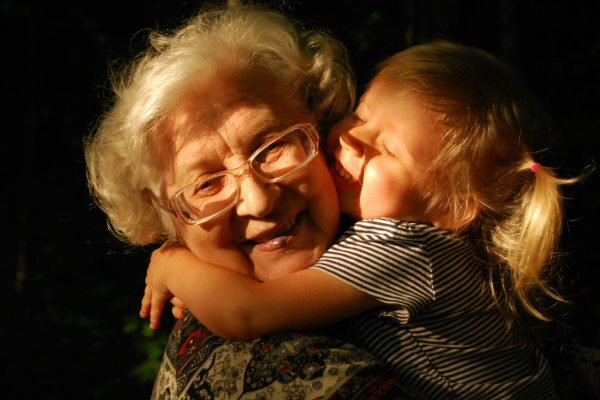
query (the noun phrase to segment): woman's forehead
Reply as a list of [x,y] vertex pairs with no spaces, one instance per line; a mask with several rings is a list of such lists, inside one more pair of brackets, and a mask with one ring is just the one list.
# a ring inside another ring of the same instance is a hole
[[285,93],[262,74],[243,74],[230,76],[200,76],[193,86],[183,95],[181,99],[168,115],[166,122],[175,142],[180,146],[185,145],[188,137],[216,133],[227,139],[249,140],[247,137],[265,130],[283,128],[288,124],[294,123],[299,110],[293,106],[291,101],[285,101]]
[[187,92],[167,116],[162,126],[162,136],[169,142],[164,148],[170,148],[170,171],[176,185],[185,180],[190,173],[199,169],[217,170],[230,168],[230,161],[239,164],[239,158],[248,157],[264,140],[265,136],[282,131],[306,118],[306,114],[303,110],[293,106],[293,102],[285,101],[284,92],[255,76],[250,84],[238,79],[214,78],[196,85]]
[[179,151],[193,142],[203,145],[209,145],[217,140],[226,142],[231,148],[243,148],[250,144],[257,136],[266,131],[276,130],[283,124],[282,120],[286,119],[266,104],[250,102],[239,102],[228,107],[213,107],[209,106],[203,109],[201,104],[193,104],[185,111],[179,110],[171,115],[167,124],[165,131],[175,150]]
[[[174,161],[177,174],[185,174],[192,170],[200,168],[216,169],[217,170],[230,168],[228,160],[236,158],[247,158],[262,142],[264,137],[269,134],[279,132],[281,124],[281,120],[275,116],[268,109],[258,108],[240,109],[226,121],[218,126],[207,126],[199,123],[189,129],[176,131],[171,136],[174,152]],[[238,164],[241,162],[233,161]]]

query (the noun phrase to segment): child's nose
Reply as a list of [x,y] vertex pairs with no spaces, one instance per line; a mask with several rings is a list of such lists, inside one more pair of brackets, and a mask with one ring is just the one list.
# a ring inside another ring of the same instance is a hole
[[340,136],[339,140],[341,147],[349,152],[354,156],[360,158],[363,156],[363,146],[362,142],[355,137],[349,133],[345,133]]

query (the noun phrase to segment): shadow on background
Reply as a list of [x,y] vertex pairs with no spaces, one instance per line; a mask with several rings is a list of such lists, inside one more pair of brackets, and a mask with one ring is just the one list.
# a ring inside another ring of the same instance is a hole
[[[0,0],[0,19],[3,30],[2,63],[3,76],[2,139],[3,192],[0,213],[3,228],[1,281],[4,303],[0,325],[0,335],[5,363],[5,387],[19,388],[19,398],[70,399],[148,399],[173,317],[164,315],[161,328],[153,333],[137,315],[147,263],[152,249],[130,249],[109,234],[103,214],[92,206],[87,192],[82,141],[92,130],[109,95],[107,79],[108,66],[130,58],[144,47],[147,27],[165,29],[177,27],[179,18],[191,16],[203,1],[180,2],[163,0],[39,1]],[[543,165],[557,167],[566,175],[575,175],[593,160],[600,161],[598,95],[600,88],[597,67],[600,63],[600,36],[591,1],[539,6],[539,2],[523,0],[460,1],[438,0],[400,0],[395,2],[301,0],[283,3],[282,9],[313,27],[327,27],[348,46],[360,87],[367,82],[376,63],[401,50],[428,39],[441,38],[479,47],[510,60],[524,75],[546,107],[556,127],[539,158]],[[594,173],[586,183],[567,190],[567,219],[563,243],[566,286],[575,306],[544,334],[548,339],[575,335],[584,343],[599,346],[600,300],[594,290],[600,283],[591,257],[599,244],[594,230],[600,221],[599,173]]]

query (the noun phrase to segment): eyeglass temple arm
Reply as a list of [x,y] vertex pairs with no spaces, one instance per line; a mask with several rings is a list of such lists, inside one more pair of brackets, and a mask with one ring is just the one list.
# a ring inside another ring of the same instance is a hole
[[172,213],[173,215],[177,216],[177,213],[175,208],[171,206],[171,205],[155,195],[153,192],[148,189],[143,189],[143,193],[148,195],[153,201],[163,209],[168,212]]

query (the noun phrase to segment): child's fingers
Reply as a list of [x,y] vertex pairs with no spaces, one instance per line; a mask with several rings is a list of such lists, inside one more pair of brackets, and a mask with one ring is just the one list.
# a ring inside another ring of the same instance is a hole
[[184,303],[178,298],[174,296],[174,297],[171,298],[170,301],[173,307],[177,307],[183,309],[186,307]]
[[173,306],[172,309],[172,313],[175,318],[182,320],[183,318],[183,308],[175,306]]
[[155,329],[159,327],[160,323],[160,319],[164,305],[164,301],[158,296],[153,296],[151,301],[150,318],[150,329]]
[[150,312],[152,295],[152,291],[150,287],[146,286],[145,288],[144,295],[141,302],[140,317],[145,318],[147,318]]
[[183,319],[183,311],[185,307],[185,305],[181,300],[176,297],[172,297],[170,300],[171,304],[171,308],[173,316],[178,319]]

